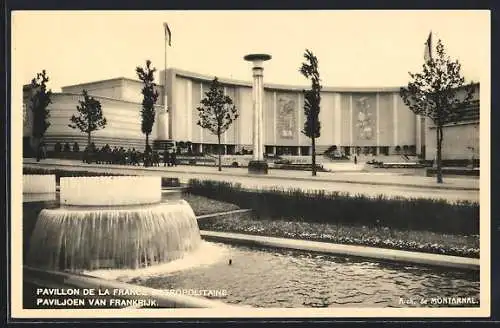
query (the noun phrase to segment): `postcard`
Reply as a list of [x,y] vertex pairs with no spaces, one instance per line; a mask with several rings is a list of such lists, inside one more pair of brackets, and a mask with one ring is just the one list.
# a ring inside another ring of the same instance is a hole
[[19,11],[11,12],[11,215],[11,312],[13,318],[342,318],[439,318],[488,317],[490,313],[490,37],[490,12],[485,10],[393,10],[118,11]]

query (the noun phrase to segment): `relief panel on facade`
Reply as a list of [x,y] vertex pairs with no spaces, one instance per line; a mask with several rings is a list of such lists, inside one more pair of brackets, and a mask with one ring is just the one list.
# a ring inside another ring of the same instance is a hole
[[295,139],[297,132],[297,97],[293,95],[277,95],[277,110],[276,121],[277,134],[280,139]]
[[355,120],[354,124],[356,135],[358,140],[374,140],[376,137],[376,108],[374,102],[374,97],[362,96],[360,97],[354,97],[353,102],[354,118]]

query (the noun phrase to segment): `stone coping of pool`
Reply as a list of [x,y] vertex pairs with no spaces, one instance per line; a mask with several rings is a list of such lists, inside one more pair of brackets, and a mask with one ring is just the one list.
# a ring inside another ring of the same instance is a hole
[[97,206],[134,205],[160,203],[162,195],[161,182],[161,177],[157,176],[107,176],[103,177],[60,177],[60,203],[67,205],[90,205]]
[[218,217],[228,215],[242,213],[247,213],[252,212],[252,209],[237,209],[239,210],[234,210],[223,212],[212,213],[208,214],[200,215],[196,217],[198,220],[202,219],[206,219]]
[[364,258],[379,259],[384,261],[399,262],[445,267],[470,270],[479,270],[480,266],[479,259],[461,257],[445,255],[416,252],[361,246],[339,244],[293,239],[243,234],[201,230],[200,233],[204,239],[214,241],[236,243],[259,246],[290,249],[315,252],[336,255],[352,256]]
[[241,306],[234,306],[220,301],[207,299],[205,298],[174,293],[161,292],[162,290],[121,282],[94,277],[89,275],[47,270],[24,266],[23,269],[23,279],[28,282],[34,283],[49,288],[55,285],[65,289],[74,288],[102,290],[106,289],[127,291],[128,296],[118,296],[116,297],[139,300],[152,299],[156,300],[159,308],[241,308]]

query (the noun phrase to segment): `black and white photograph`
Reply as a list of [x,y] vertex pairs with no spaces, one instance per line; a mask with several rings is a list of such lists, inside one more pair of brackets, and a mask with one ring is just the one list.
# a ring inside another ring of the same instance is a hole
[[10,277],[12,317],[19,318],[270,317],[299,318],[440,317],[488,317],[490,313],[490,11],[484,10],[279,10],[39,11],[21,10],[11,13],[11,273]]

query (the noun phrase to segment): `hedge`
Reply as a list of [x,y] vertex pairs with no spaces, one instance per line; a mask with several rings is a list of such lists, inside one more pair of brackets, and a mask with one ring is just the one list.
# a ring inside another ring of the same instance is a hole
[[411,199],[403,198],[388,198],[382,195],[372,198],[362,195],[351,195],[337,192],[327,193],[325,191],[305,192],[299,189],[273,189],[257,191],[244,189],[240,184],[233,184],[228,182],[206,181],[191,179],[188,184],[188,192],[194,194],[235,204],[243,208],[252,208],[258,218],[275,218],[308,222],[329,223],[354,226],[385,227],[401,229],[430,231],[442,233],[479,235],[479,203],[464,201],[451,204],[443,200],[416,198]]

